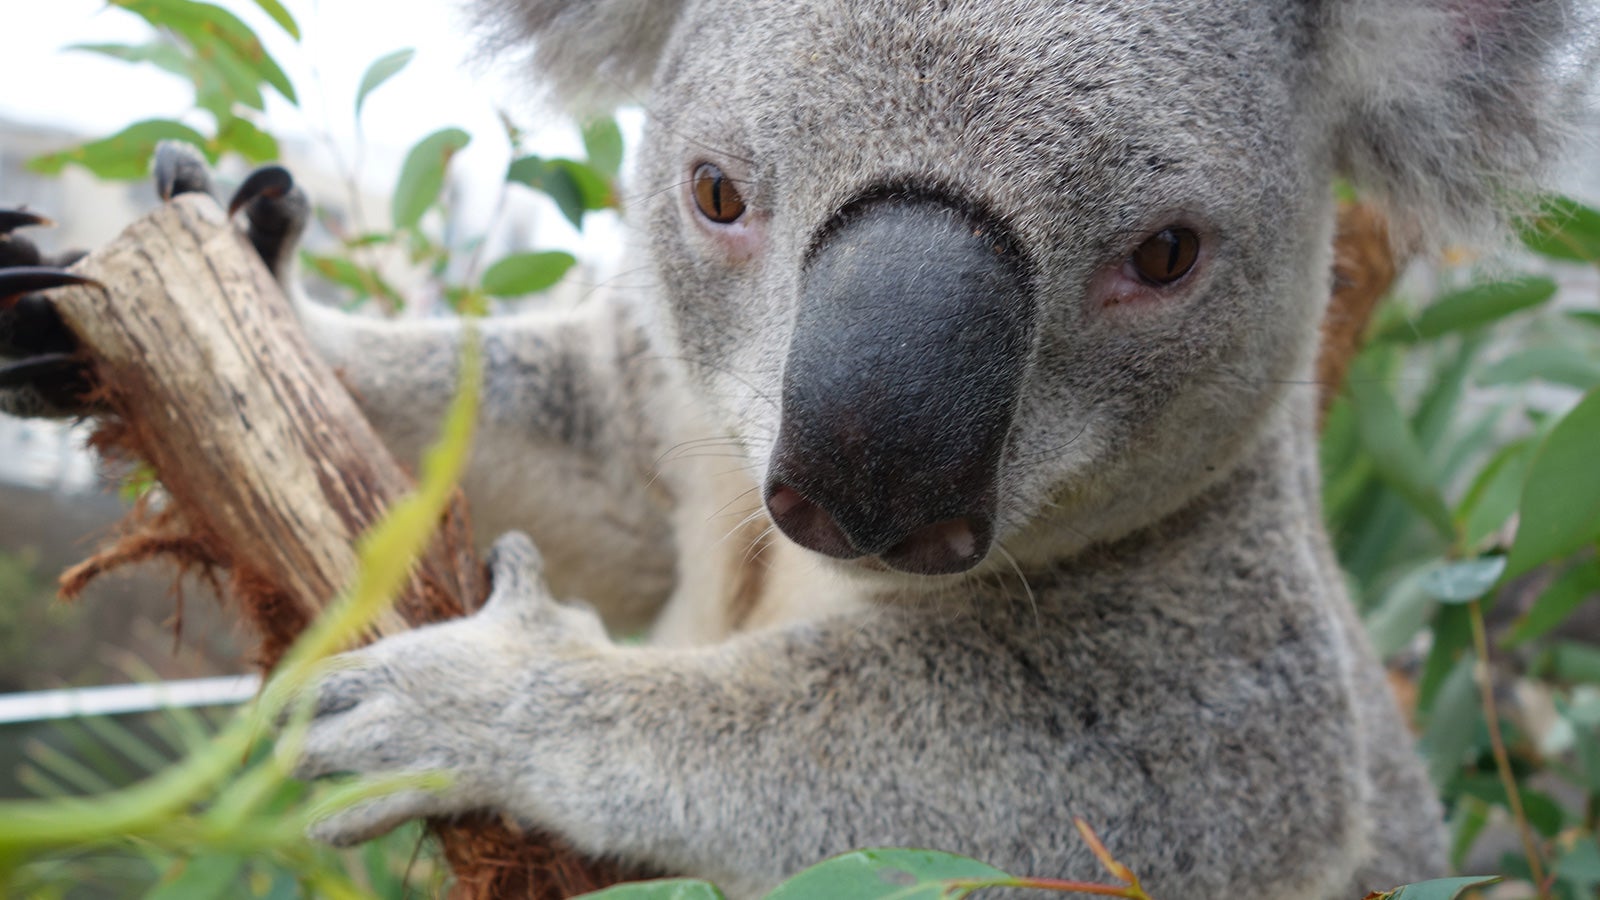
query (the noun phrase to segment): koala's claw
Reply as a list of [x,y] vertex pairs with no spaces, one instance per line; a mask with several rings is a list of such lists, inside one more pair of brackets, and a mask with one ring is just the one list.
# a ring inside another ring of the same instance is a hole
[[186,193],[212,193],[212,184],[209,164],[196,148],[189,144],[177,141],[164,141],[157,145],[152,165],[152,175],[158,196],[164,201]]
[[43,227],[54,226],[54,222],[48,218],[33,212],[23,209],[0,209],[0,237],[4,237],[19,228],[39,226]]
[[280,200],[289,194],[295,187],[295,181],[287,169],[277,165],[270,165],[255,170],[239,186],[229,204],[228,211],[230,216],[237,214],[240,210],[253,204],[259,200],[267,201]]
[[32,357],[13,363],[0,366],[0,390],[28,388],[47,383],[64,384],[70,381],[83,382],[84,367],[81,359],[71,353],[50,353]]
[[54,267],[42,266],[20,266],[0,270],[0,311],[15,307],[24,296],[35,292],[73,285],[100,285],[93,279]]

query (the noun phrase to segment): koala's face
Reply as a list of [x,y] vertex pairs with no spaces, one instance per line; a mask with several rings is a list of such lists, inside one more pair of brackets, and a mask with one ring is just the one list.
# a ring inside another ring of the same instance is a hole
[[1301,99],[1289,15],[1259,3],[1118,4],[753,0],[688,5],[658,67],[638,185],[679,355],[747,449],[775,523],[797,543],[860,568],[934,574],[968,571],[1000,545],[1032,556],[1035,543],[1058,552],[1125,533],[1173,510],[1239,457],[1304,370],[1327,289],[1330,154]]

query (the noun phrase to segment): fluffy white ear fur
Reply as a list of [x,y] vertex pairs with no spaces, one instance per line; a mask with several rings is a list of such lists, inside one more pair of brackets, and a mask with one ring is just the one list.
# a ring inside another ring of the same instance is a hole
[[510,51],[527,59],[560,104],[582,111],[596,111],[629,101],[642,102],[643,94],[685,0],[469,0],[469,9],[491,52]]
[[1404,233],[1426,244],[1490,236],[1498,223],[1521,211],[1553,164],[1588,96],[1598,60],[1582,55],[1580,47],[1593,54],[1596,14],[1587,0],[1321,0],[1319,81],[1323,84],[1336,127],[1336,152],[1345,175],[1386,202]]

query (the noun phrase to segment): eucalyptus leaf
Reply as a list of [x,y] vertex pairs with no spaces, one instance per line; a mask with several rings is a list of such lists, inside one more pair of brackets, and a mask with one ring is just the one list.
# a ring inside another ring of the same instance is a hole
[[593,169],[609,178],[616,178],[622,165],[624,150],[623,137],[615,119],[610,117],[604,117],[589,123],[581,130],[587,161]]
[[178,863],[166,881],[144,895],[144,900],[212,900],[216,898],[231,898],[239,896],[238,880],[246,865],[246,859],[238,854],[204,854]]
[[208,142],[202,134],[181,122],[160,119],[137,122],[109,137],[66,150],[33,159],[27,165],[30,170],[43,174],[58,174],[68,165],[81,165],[98,177],[109,180],[143,180],[149,177],[150,164],[157,144],[165,140],[176,140],[188,143],[209,152]]
[[596,892],[581,895],[584,900],[725,900],[725,895],[714,886],[706,882],[686,879],[669,879],[622,884]]
[[470,143],[470,134],[458,128],[445,128],[426,136],[410,149],[403,166],[392,197],[392,219],[395,230],[414,229],[425,213],[437,200],[443,188],[447,169],[454,156]]
[[218,6],[193,0],[108,0],[111,4],[128,10],[140,16],[158,28],[169,28],[191,42],[203,56],[209,51],[216,55],[225,54],[234,58],[293,104],[298,104],[298,98],[292,84],[279,65],[252,30],[234,14]]
[[1524,615],[1519,618],[1504,644],[1507,648],[1515,647],[1544,635],[1558,627],[1573,613],[1586,602],[1600,594],[1600,562],[1589,560],[1570,570],[1544,591]]
[[1538,214],[1523,224],[1521,235],[1524,244],[1535,252],[1553,259],[1577,262],[1600,262],[1600,212],[1567,197],[1554,196],[1542,200]]
[[972,859],[933,851],[902,849],[860,850],[834,857],[807,869],[781,885],[767,896],[766,900],[888,900],[939,900],[948,896],[947,882],[954,880],[994,881],[1010,878],[1004,872]]
[[1510,552],[1505,578],[1516,577],[1551,559],[1562,558],[1595,541],[1600,529],[1600,455],[1597,451],[1597,437],[1600,433],[1600,388],[1587,394],[1553,429],[1533,458],[1519,506],[1519,527]]
[[1478,733],[1484,719],[1473,671],[1476,659],[1475,654],[1465,653],[1458,659],[1440,689],[1431,710],[1419,745],[1427,761],[1429,773],[1435,785],[1443,787],[1454,777],[1466,759],[1476,751]]
[[1446,542],[1453,542],[1455,537],[1454,521],[1433,476],[1426,456],[1394,399],[1375,372],[1358,359],[1352,367],[1347,389],[1355,409],[1357,426],[1363,444],[1372,458],[1378,475],[1439,531]]
[[265,12],[287,33],[297,41],[301,39],[301,33],[297,22],[285,7],[277,0],[254,0],[257,6]]
[[355,117],[360,120],[367,96],[380,86],[403,70],[414,58],[415,52],[414,48],[405,48],[386,55],[374,61],[367,69],[361,79],[355,99]]
[[1512,353],[1477,373],[1476,382],[1483,386],[1518,385],[1535,380],[1571,386],[1586,391],[1600,385],[1600,354],[1574,347],[1545,343]]
[[1379,332],[1379,339],[1406,343],[1432,339],[1450,333],[1467,330],[1489,324],[1512,314],[1541,305],[1556,295],[1557,285],[1552,279],[1542,276],[1531,276],[1512,280],[1480,283],[1438,298],[1411,321],[1393,324]]
[[1480,598],[1495,585],[1506,568],[1506,558],[1502,556],[1492,556],[1447,564],[1429,571],[1423,578],[1423,589],[1433,598],[1443,603],[1465,603]]
[[482,292],[495,297],[515,297],[541,292],[557,284],[576,262],[575,257],[568,253],[558,251],[516,253],[498,261],[485,272],[482,281]]
[[1502,526],[1517,509],[1527,472],[1538,444],[1531,440],[1519,440],[1501,447],[1480,470],[1457,509],[1456,515],[1466,547],[1475,547]]
[[1379,895],[1379,900],[1456,900],[1471,888],[1486,887],[1499,883],[1502,879],[1498,877],[1459,877],[1440,879],[1405,886],[1387,895]]

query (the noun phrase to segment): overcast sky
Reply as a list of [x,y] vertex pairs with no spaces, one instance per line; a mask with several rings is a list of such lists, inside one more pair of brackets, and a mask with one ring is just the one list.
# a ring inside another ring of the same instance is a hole
[[[525,85],[517,85],[507,70],[473,59],[474,44],[450,0],[282,0],[302,26],[303,42],[294,42],[249,0],[212,0],[250,22],[302,95],[298,109],[269,92],[266,124],[278,135],[336,144],[347,155],[354,150],[352,103],[362,73],[373,60],[398,49],[414,47],[417,55],[408,68],[368,99],[362,118],[368,145],[362,179],[374,190],[387,191],[406,149],[420,137],[445,126],[460,126],[475,136],[473,144],[459,159],[458,171],[469,174],[474,196],[468,210],[484,217],[509,156],[495,109],[505,107],[523,125],[536,131],[534,150],[548,154],[581,152],[575,131],[563,121],[540,131],[538,122],[552,119]],[[152,33],[141,18],[98,0],[6,0],[3,51],[8,76],[0,94],[0,117],[56,125],[99,137],[145,117],[180,118],[190,109],[192,91],[184,81],[148,66],[136,66],[62,48],[75,43],[145,42]],[[553,226],[544,237],[552,244],[568,244],[559,227]]]

